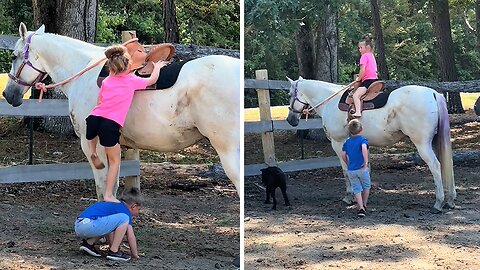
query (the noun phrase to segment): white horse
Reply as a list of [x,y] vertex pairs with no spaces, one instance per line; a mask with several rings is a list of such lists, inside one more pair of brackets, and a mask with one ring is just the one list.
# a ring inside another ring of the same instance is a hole
[[[240,196],[240,60],[225,56],[206,56],[189,62],[184,65],[175,84],[170,89],[141,91],[136,92],[122,131],[120,141],[123,146],[135,149],[143,149],[164,152],[176,151],[192,145],[206,136],[218,154],[225,172],[235,186]],[[34,32],[27,32],[26,26],[22,23],[19,28],[20,37],[15,46],[10,77],[3,94],[7,101],[14,106],[21,106],[24,93],[47,73],[54,82],[59,82],[75,74],[90,64],[104,58],[104,48],[66,37],[44,32],[44,25]],[[62,87],[61,91],[68,97],[70,117],[76,133],[81,139],[81,147],[91,165],[95,178],[97,196],[101,199],[105,186],[108,166],[100,170],[95,169],[88,153],[87,141],[85,137],[86,127],[85,119],[96,104],[99,88],[96,83],[97,78],[103,63]],[[108,164],[104,149],[98,144],[98,155],[104,164]],[[118,188],[118,179],[114,190]]]
[[[406,136],[414,143],[421,157],[427,164],[434,178],[436,199],[432,212],[438,213],[442,210],[442,206],[446,208],[453,208],[456,194],[454,179],[449,120],[445,99],[442,95],[432,89],[420,86],[413,85],[400,88],[392,92],[386,105],[379,109],[364,111],[360,120],[363,126],[363,134],[368,140],[370,145],[377,146],[389,146]],[[304,108],[312,107],[318,104],[337,91],[341,90],[342,86],[320,81],[300,79],[296,81],[289,80],[291,84],[290,93],[290,110],[287,120],[292,126],[296,126]],[[317,114],[321,116],[324,130],[335,152],[340,159],[346,182],[347,195],[343,200],[348,203],[352,202],[351,189],[346,174],[346,164],[342,161],[341,156],[343,142],[349,136],[347,128],[347,113],[339,110],[338,105],[341,93],[315,110]],[[447,199],[444,205],[444,186],[447,191]],[[435,146],[436,155],[432,147],[432,142],[436,142]]]

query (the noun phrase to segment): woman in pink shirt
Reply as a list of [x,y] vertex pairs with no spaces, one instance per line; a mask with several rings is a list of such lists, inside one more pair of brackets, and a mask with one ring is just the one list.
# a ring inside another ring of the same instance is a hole
[[376,61],[372,52],[373,48],[372,40],[369,34],[367,34],[362,36],[362,40],[358,44],[358,49],[361,54],[360,61],[360,71],[356,80],[356,82],[360,82],[359,88],[355,90],[353,94],[353,98],[355,107],[355,113],[352,115],[355,117],[361,117],[361,104],[360,97],[364,95],[370,85],[378,79],[377,74],[377,66]]
[[96,147],[98,140],[105,149],[109,166],[107,176],[105,192],[103,195],[104,201],[119,202],[113,195],[113,189],[119,167],[121,157],[120,153],[121,149],[119,144],[120,128],[124,125],[125,119],[132,101],[135,91],[144,89],[148,86],[156,82],[159,76],[160,69],[168,63],[161,61],[154,63],[154,68],[150,78],[141,78],[131,73],[131,67],[130,56],[124,46],[116,45],[106,49],[105,54],[107,58],[107,65],[109,69],[109,76],[104,79],[99,93],[97,105],[86,119],[86,136],[92,162],[97,169],[103,169],[105,166],[98,157],[96,151]]

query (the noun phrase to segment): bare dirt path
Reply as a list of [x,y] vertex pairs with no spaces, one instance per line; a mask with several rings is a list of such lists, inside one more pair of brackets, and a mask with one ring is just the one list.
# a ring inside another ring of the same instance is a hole
[[[0,184],[0,191],[0,264],[0,270],[74,269],[237,269],[231,264],[235,256],[239,253],[240,235],[239,223],[240,201],[234,187],[225,175],[202,163],[218,163],[218,158],[213,150],[203,142],[179,153],[165,154],[142,152],[142,158],[152,163],[142,162],[141,185],[145,200],[140,216],[133,222],[141,258],[125,263],[112,262],[102,258],[95,258],[83,254],[78,250],[80,242],[74,235],[73,223],[77,215],[93,202],[96,195],[93,180],[86,180],[38,183],[34,184]],[[35,163],[85,161],[76,138],[35,133]],[[0,120],[0,151],[3,155],[1,165],[26,164],[26,132],[19,121],[9,119],[10,126]],[[191,165],[180,165],[180,163],[198,163]],[[159,163],[166,160],[176,163]],[[103,245],[101,249],[106,250],[107,246]]]
[[[354,207],[345,205],[342,201],[345,185],[339,168],[289,173],[288,193],[293,207],[285,207],[279,189],[276,196],[280,203],[276,211],[270,210],[271,206],[263,204],[265,193],[254,184],[260,182],[260,177],[247,177],[245,187],[245,269],[429,269],[480,269],[480,173],[477,160],[462,161],[456,162],[454,170],[458,196],[455,209],[436,215],[429,212],[435,201],[433,178],[425,165],[408,162],[392,163],[389,159],[390,155],[381,153],[411,152],[410,144],[403,142],[387,149],[371,149],[378,154],[372,159],[372,192],[367,217],[358,219]],[[479,135],[480,123],[474,120],[466,123],[452,119],[452,130],[455,149],[480,150]],[[282,155],[299,153],[298,147],[291,148],[293,135],[278,135],[275,142],[284,151]],[[318,146],[307,140],[311,152],[328,151],[328,146]]]

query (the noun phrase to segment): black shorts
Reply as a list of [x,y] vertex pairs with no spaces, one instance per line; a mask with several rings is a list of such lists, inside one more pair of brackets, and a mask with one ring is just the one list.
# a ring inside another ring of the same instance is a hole
[[98,136],[99,136],[99,140],[101,145],[105,147],[112,147],[119,143],[120,131],[121,126],[117,123],[115,121],[98,116],[91,115],[86,118],[86,136],[87,140],[91,140]]
[[364,87],[368,89],[369,86],[374,82],[378,80],[379,79],[368,79],[362,82],[361,83],[359,87]]

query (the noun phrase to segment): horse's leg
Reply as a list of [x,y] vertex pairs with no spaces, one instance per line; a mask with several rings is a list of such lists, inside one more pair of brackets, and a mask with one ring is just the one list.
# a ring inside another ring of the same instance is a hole
[[345,182],[346,188],[346,194],[342,201],[349,205],[357,203],[356,202],[353,195],[353,194],[349,179],[348,180],[347,170],[347,166],[343,161],[341,157],[342,153],[342,150],[343,142],[338,142],[332,139],[331,144],[340,161]]
[[[97,145],[97,154],[99,159],[105,164],[105,168],[99,170],[95,168],[90,156],[90,151],[88,146],[88,142],[83,134],[81,136],[81,145],[82,149],[88,160],[91,166],[94,175],[97,198],[99,201],[103,201],[103,195],[105,188],[108,169],[108,164],[106,155],[104,147]],[[118,183],[114,189],[115,191],[118,187]]]
[[[125,184],[125,190],[128,190],[134,187],[139,189],[140,191],[140,177],[139,175],[137,176],[129,176],[124,178]],[[138,149],[127,149],[124,156],[125,160],[139,160],[140,158],[140,150]]]
[[235,146],[230,146],[225,150],[221,148],[215,147],[218,146],[215,142],[211,141],[212,146],[215,148],[220,158],[221,163],[224,170],[228,178],[232,181],[235,186],[237,193],[240,197],[242,196],[241,192],[240,179],[240,159],[239,155],[240,155],[239,149],[229,149],[231,148],[235,148]]
[[431,141],[420,140],[418,141],[411,138],[417,149],[421,158],[425,161],[429,168],[433,176],[435,185],[436,202],[435,203],[432,210],[432,213],[440,213],[442,210],[442,206],[444,199],[444,194],[443,183],[441,175],[441,170],[440,163],[435,154],[432,148]]

